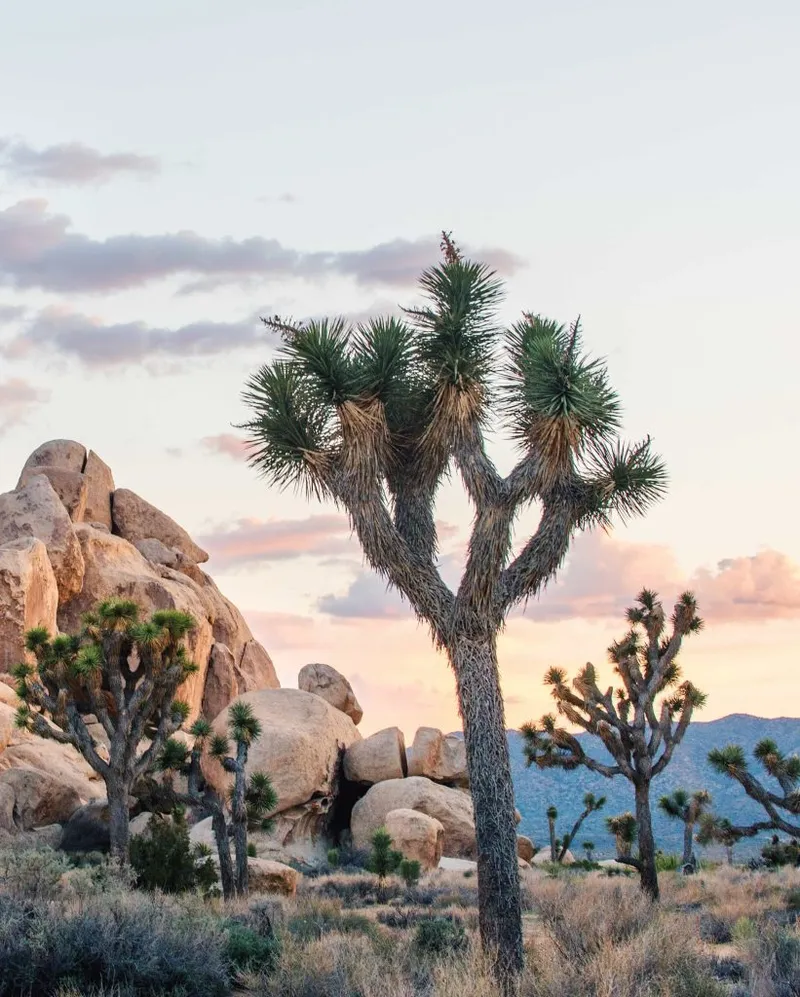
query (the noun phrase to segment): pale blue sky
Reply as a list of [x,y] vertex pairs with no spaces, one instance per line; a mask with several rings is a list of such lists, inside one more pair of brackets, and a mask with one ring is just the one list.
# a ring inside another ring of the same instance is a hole
[[[581,312],[588,347],[607,356],[632,436],[651,433],[673,472],[670,498],[620,537],[670,547],[685,572],[771,547],[800,562],[796,452],[800,234],[798,99],[800,92],[800,6],[796,2],[548,3],[405,2],[142,2],[134,4],[35,2],[6,4],[0,36],[0,136],[38,149],[65,142],[159,158],[161,172],[146,180],[120,175],[100,187],[28,181],[0,172],[0,212],[29,197],[47,198],[48,209],[94,240],[192,230],[206,239],[263,237],[300,252],[359,252],[391,240],[429,238],[444,226],[469,246],[500,248],[525,261],[509,279],[508,315],[526,307],[567,321]],[[297,518],[321,511],[267,491],[243,465],[202,452],[199,439],[226,432],[243,413],[238,398],[245,375],[269,357],[261,346],[206,358],[90,369],[47,349],[0,357],[0,385],[18,378],[51,395],[0,435],[0,491],[12,486],[27,451],[53,435],[81,439],[111,463],[119,480],[159,504],[198,534],[241,518]],[[32,309],[21,321],[0,322],[0,343],[23,339],[33,314],[52,304],[109,323],[139,322],[169,328],[200,321],[238,322],[257,312],[359,311],[410,299],[413,288],[286,276],[184,296],[174,293],[185,280],[146,281],[117,294],[9,287],[0,259],[0,304]],[[347,569],[290,560],[221,574],[224,586],[244,608],[306,614],[319,596],[348,586]],[[441,516],[463,522],[462,505],[445,497]]]

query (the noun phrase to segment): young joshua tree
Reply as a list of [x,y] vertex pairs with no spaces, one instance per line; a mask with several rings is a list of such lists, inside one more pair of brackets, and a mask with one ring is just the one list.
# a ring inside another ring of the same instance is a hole
[[562,863],[570,846],[575,840],[578,832],[586,819],[593,813],[600,811],[605,806],[606,800],[605,796],[595,797],[593,793],[587,791],[583,800],[584,808],[574,824],[570,832],[564,836],[557,858],[558,863]]
[[646,589],[639,594],[636,605],[627,611],[630,632],[609,647],[609,656],[622,686],[601,691],[595,667],[588,662],[569,686],[565,670],[553,667],[544,679],[551,687],[560,714],[571,724],[598,738],[611,757],[611,764],[588,755],[578,738],[558,724],[554,715],[544,716],[538,725],[530,723],[522,727],[527,761],[543,768],[554,766],[570,770],[581,765],[606,777],[625,776],[634,786],[639,847],[639,857],[626,856],[624,861],[639,871],[642,889],[655,900],[659,896],[650,804],[650,781],[665,769],[688,727],[695,709],[703,705],[705,697],[688,680],[678,685],[680,670],[676,657],[686,636],[703,628],[693,595],[684,592],[675,606],[669,624],[657,594]]
[[743,826],[736,826],[727,821],[727,831],[738,840],[743,837],[752,837],[762,831],[771,830],[780,831],[796,839],[800,839],[800,822],[797,818],[800,813],[800,758],[797,754],[787,755],[781,751],[773,740],[766,738],[757,743],[752,754],[774,785],[769,784],[756,777],[749,768],[743,749],[737,745],[731,745],[710,751],[708,759],[713,768],[738,782],[749,797],[759,803],[768,819]]
[[695,826],[703,814],[707,812],[711,802],[711,794],[705,790],[699,790],[689,794],[686,790],[679,788],[668,795],[662,796],[658,802],[659,807],[666,816],[684,822],[684,833],[682,866],[692,865],[693,849],[692,845]]
[[586,862],[593,862],[594,854],[596,847],[595,843],[590,840],[584,840],[582,843],[582,848],[584,849],[586,856]]
[[[266,323],[284,336],[277,358],[250,379],[244,397],[253,412],[247,429],[253,464],[273,484],[299,487],[310,497],[329,500],[346,510],[370,566],[402,593],[453,666],[465,737],[479,857],[479,925],[484,945],[493,956],[501,987],[511,986],[522,965],[522,931],[513,795],[497,659],[497,636],[511,608],[539,594],[561,565],[576,531],[623,516],[640,515],[665,490],[665,469],[646,441],[632,446],[619,441],[620,402],[610,385],[604,364],[584,354],[577,323],[571,327],[527,313],[509,328],[502,328],[496,315],[502,284],[486,266],[464,259],[447,234],[443,236],[443,263],[424,272],[419,283],[426,302],[405,312],[405,319],[376,319],[353,328],[340,318],[296,323],[274,319]],[[456,592],[450,589],[439,574],[434,506],[437,490],[454,469],[460,476],[475,513],[465,570]],[[485,432],[506,430],[520,451],[517,466],[504,478],[488,453]],[[537,531],[512,556],[512,528],[518,512],[536,502],[542,512]]]
[[622,814],[606,818],[606,826],[610,833],[614,836],[618,862],[630,864],[627,860],[631,859],[632,848],[637,836],[637,819],[630,811]]
[[556,826],[556,822],[558,815],[557,809],[553,804],[547,808],[546,814],[548,822],[548,826],[550,846],[550,859],[553,864],[557,861],[557,849]]
[[[157,611],[141,622],[139,607],[131,601],[111,600],[99,604],[95,611],[86,615],[79,634],[51,636],[44,628],[35,628],[26,634],[26,649],[34,655],[35,665],[22,663],[16,667],[17,695],[24,701],[16,716],[17,725],[41,736],[74,746],[105,782],[110,814],[110,853],[123,864],[129,861],[129,799],[136,782],[155,767],[166,740],[181,727],[189,712],[188,704],[174,698],[178,689],[196,667],[188,658],[183,641],[196,624],[189,614],[170,610]],[[85,717],[91,714],[99,721],[109,740],[108,759],[104,758],[88,730]],[[140,754],[139,747],[145,736],[151,744]]]
[[[248,896],[248,828],[259,827],[265,831],[272,825],[267,816],[277,806],[278,798],[268,774],[254,771],[247,779],[246,767],[249,747],[261,734],[261,725],[248,703],[234,702],[229,709],[228,720],[229,736],[214,734],[210,723],[202,718],[195,721],[189,732],[195,739],[191,752],[186,745],[175,739],[168,740],[159,759],[159,767],[166,772],[180,771],[187,775],[188,794],[174,793],[174,800],[210,813],[220,864],[220,877],[224,899]],[[202,777],[201,762],[205,750],[233,775],[234,780],[228,804],[230,809],[230,827],[226,802]],[[230,844],[231,830],[234,838],[235,868],[231,858]],[[235,752],[231,752],[230,739],[235,743]]]

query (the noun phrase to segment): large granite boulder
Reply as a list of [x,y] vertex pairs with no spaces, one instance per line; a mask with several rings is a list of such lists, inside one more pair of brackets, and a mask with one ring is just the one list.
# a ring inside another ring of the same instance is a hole
[[94,451],[90,451],[87,457],[83,472],[87,487],[86,505],[83,518],[85,522],[101,524],[111,530],[112,526],[111,504],[115,486],[113,475],[110,469]]
[[125,489],[116,489],[112,499],[112,516],[114,532],[131,543],[152,538],[159,540],[167,547],[179,550],[197,564],[208,560],[209,555],[194,542],[186,531],[167,515],[132,491]]
[[42,444],[29,456],[23,467],[17,487],[20,487],[27,472],[32,469],[47,466],[80,473],[83,472],[87,457],[86,448],[79,443],[69,440],[57,439]]
[[[264,689],[239,696],[235,701],[248,703],[263,727],[263,736],[254,742],[249,750],[248,767],[250,771],[263,771],[269,774],[278,797],[276,814],[312,800],[325,801],[337,794],[341,756],[345,749],[361,738],[358,730],[348,717],[317,696],[294,689]],[[231,776],[212,758],[206,757],[203,762],[204,772],[211,785],[220,792],[227,792],[231,784]],[[227,733],[229,707],[215,719],[213,726],[216,733]]]
[[405,808],[389,811],[386,817],[384,825],[392,840],[392,847],[402,853],[405,858],[419,861],[424,871],[437,868],[442,857],[445,837],[445,829],[440,821],[419,811]]
[[347,781],[368,785],[389,779],[399,779],[405,777],[407,769],[404,739],[402,731],[395,726],[380,731],[362,740],[354,742],[347,750],[344,757],[344,774]]
[[0,544],[0,673],[7,673],[26,657],[24,646],[24,634],[32,627],[45,627],[51,633],[56,633],[56,616],[58,604],[58,590],[55,576],[43,542],[31,535]]
[[300,671],[298,677],[298,688],[303,691],[312,693],[324,699],[337,709],[348,715],[356,725],[363,718],[363,712],[347,679],[332,666],[322,663],[312,663],[304,666]]
[[87,495],[87,485],[85,477],[81,472],[48,465],[30,468],[22,473],[19,487],[24,487],[37,475],[42,475],[47,478],[56,494],[73,522],[83,521],[86,507]]
[[466,792],[437,784],[425,777],[411,777],[376,783],[354,806],[351,819],[351,831],[355,847],[361,849],[369,848],[371,837],[377,829],[385,825],[388,814],[393,810],[406,809],[418,811],[438,820],[444,828],[443,854],[450,857],[475,859],[477,855],[473,810],[471,797]]
[[81,591],[84,578],[84,563],[80,544],[67,511],[46,476],[38,474],[17,490],[0,495],[0,545],[30,537],[35,537],[44,543],[58,585],[59,604],[63,604]]
[[14,833],[67,821],[81,805],[81,798],[74,788],[65,784],[54,775],[35,768],[20,766],[0,772],[0,829]]
[[536,847],[532,840],[523,835],[517,835],[517,854],[519,858],[528,863],[532,861],[536,853]]
[[453,734],[445,735],[437,728],[423,727],[417,730],[412,744],[407,753],[408,761],[408,774],[412,776],[423,776],[436,782],[448,785],[465,787],[469,785],[465,743],[463,738]]

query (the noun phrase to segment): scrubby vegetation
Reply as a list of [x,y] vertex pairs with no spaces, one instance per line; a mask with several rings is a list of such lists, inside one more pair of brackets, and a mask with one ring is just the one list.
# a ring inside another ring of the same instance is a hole
[[[174,895],[132,888],[130,873],[96,856],[76,866],[49,849],[19,849],[0,853],[0,997],[139,997],[143,995],[301,997],[489,997],[498,991],[491,969],[478,944],[475,878],[438,870],[410,888],[392,874],[386,876],[387,900],[375,898],[376,876],[336,873],[304,881],[296,899],[251,899],[231,905],[193,893]],[[800,989],[800,936],[797,925],[800,871],[731,869],[723,865],[686,878],[678,871],[662,873],[661,904],[653,905],[632,878],[612,879],[556,864],[558,876],[532,871],[524,875],[522,897],[526,967],[520,980],[520,997],[787,997]],[[374,893],[351,887],[370,882]]]

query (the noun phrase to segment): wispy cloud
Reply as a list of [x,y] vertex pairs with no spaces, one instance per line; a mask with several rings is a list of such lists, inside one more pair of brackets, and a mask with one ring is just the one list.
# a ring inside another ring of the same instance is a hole
[[[258,236],[242,239],[205,237],[192,231],[147,235],[133,233],[98,239],[73,231],[70,217],[50,212],[47,200],[26,198],[0,212],[0,282],[18,288],[36,288],[56,292],[113,292],[176,276],[199,278],[201,289],[225,282],[287,278],[321,280],[331,277],[348,277],[360,285],[403,287],[412,285],[421,270],[439,257],[438,241],[432,238],[394,239],[363,250],[303,252],[283,246],[279,241]],[[477,251],[482,259],[504,273],[512,272],[522,265],[518,258],[506,250],[486,248]]]
[[4,345],[0,344],[0,354],[10,359],[20,359],[37,352],[49,357],[56,355],[76,360],[90,367],[105,367],[140,363],[154,359],[202,357],[273,343],[276,337],[260,320],[257,314],[235,322],[194,322],[173,329],[148,325],[142,322],[106,323],[94,317],[70,312],[62,308],[52,307],[42,311],[14,337]]
[[231,528],[226,527],[197,538],[198,542],[209,552],[215,570],[226,569],[269,562],[290,560],[305,556],[327,556],[353,552],[355,543],[351,536],[349,524],[345,517],[336,515],[319,515],[295,520],[273,520],[241,519]]
[[72,186],[98,185],[109,181],[119,175],[131,175],[140,179],[148,179],[158,174],[161,168],[159,160],[154,157],[130,152],[121,152],[105,154],[80,142],[61,143],[39,148],[35,148],[21,141],[0,138],[0,169],[9,179],[33,182],[44,182]]
[[23,421],[36,406],[46,401],[49,397],[49,393],[19,378],[13,378],[0,383],[0,436],[13,426]]
[[207,453],[224,456],[240,462],[246,462],[250,452],[247,442],[242,438],[233,434],[226,433],[202,438],[200,442],[201,446]]
[[[668,606],[686,588],[695,592],[703,616],[713,624],[800,618],[800,566],[780,551],[764,550],[752,556],[723,559],[714,570],[699,568],[688,575],[680,569],[673,551],[667,546],[624,542],[595,531],[581,535],[575,542],[565,569],[537,600],[513,614],[536,623],[570,620],[621,620],[627,607],[643,587],[655,588]],[[373,572],[361,570],[343,594],[326,594],[317,602],[318,610],[333,616],[352,619],[409,619],[412,614],[407,602]],[[442,557],[442,573],[450,587],[456,587],[462,561],[456,554]]]

